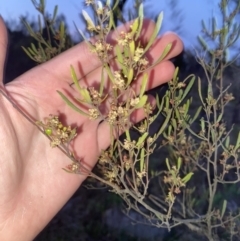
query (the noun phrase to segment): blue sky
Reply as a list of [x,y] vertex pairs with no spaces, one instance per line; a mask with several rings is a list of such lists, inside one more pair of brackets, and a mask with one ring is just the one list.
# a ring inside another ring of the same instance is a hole
[[[201,19],[207,19],[206,23],[209,23],[209,19],[217,14],[217,6],[218,0],[193,0],[195,1],[187,0],[173,0],[178,10],[180,10],[184,20],[180,23],[182,32],[180,34],[184,42],[187,47],[193,47],[196,43],[196,36],[200,33],[201,27]],[[83,0],[46,0],[47,6],[47,10],[51,13],[55,5],[59,5],[59,13],[63,13],[66,17],[67,21],[72,33],[74,34],[74,27],[73,22],[75,22],[79,28],[83,28],[79,15],[82,9],[86,9],[86,7]],[[14,20],[18,21],[20,16],[27,15],[31,19],[37,16],[37,13],[33,6],[31,0],[2,0],[0,4],[0,13],[4,19],[9,20]],[[163,10],[165,15],[163,25],[163,30],[166,31],[170,30],[174,30],[179,22],[179,18],[173,14],[169,6],[170,0],[144,0],[145,16],[152,18],[156,17],[159,12]],[[133,6],[131,0],[126,4],[126,9],[131,9]]]

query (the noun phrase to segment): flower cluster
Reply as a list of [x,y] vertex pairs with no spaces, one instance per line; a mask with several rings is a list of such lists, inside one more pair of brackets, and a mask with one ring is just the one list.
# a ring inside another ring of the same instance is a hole
[[100,59],[104,62],[108,62],[109,54],[109,53],[113,48],[114,47],[110,44],[105,42],[106,41],[100,40],[95,41],[97,42],[92,43],[92,47],[91,52],[96,53]]
[[54,116],[50,115],[50,118],[46,118],[45,124],[44,122],[38,121],[36,124],[41,127],[42,127],[46,135],[50,137],[51,141],[51,146],[54,147],[58,146],[62,144],[67,144],[76,137],[77,133],[76,132],[76,128],[73,128],[73,129],[69,126],[64,126],[61,121],[60,121],[58,116]]

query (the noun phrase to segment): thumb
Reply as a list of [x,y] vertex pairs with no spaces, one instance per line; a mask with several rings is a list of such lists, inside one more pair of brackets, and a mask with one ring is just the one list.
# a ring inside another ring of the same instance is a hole
[[4,84],[3,83],[4,66],[5,64],[6,55],[8,40],[7,30],[4,22],[1,16],[0,17],[0,85]]

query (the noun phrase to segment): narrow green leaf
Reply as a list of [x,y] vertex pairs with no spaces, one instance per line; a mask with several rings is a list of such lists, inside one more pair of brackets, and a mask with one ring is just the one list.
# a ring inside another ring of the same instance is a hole
[[161,112],[163,108],[164,100],[163,102],[164,98],[163,99],[160,105],[159,101],[160,102],[158,94],[157,96],[156,94],[157,106],[159,110],[159,112]]
[[167,90],[166,95],[165,108],[167,112],[169,109],[169,104],[170,102],[169,98],[168,94],[167,96],[168,92]]
[[158,109],[157,113],[153,116],[153,120],[154,120],[158,117],[161,112],[163,107],[164,101],[161,102],[161,105],[160,103],[158,95],[156,93],[156,104]]
[[188,173],[182,180],[182,182],[186,184],[191,178],[194,173],[192,172]]
[[212,84],[210,83],[208,83],[208,89],[207,94],[208,92],[208,98],[212,98],[213,97],[213,93]]
[[137,109],[141,108],[146,104],[148,97],[147,95],[143,95],[140,99],[138,104],[136,106],[135,104],[135,109]]
[[59,91],[57,91],[58,93],[67,105],[77,112],[85,116],[89,117],[89,115],[90,114],[86,113],[73,104],[64,94]]
[[32,50],[36,53],[34,54],[38,54],[38,50],[37,49],[33,43],[31,43],[31,46]]
[[140,171],[141,173],[144,169],[145,157],[145,150],[146,149],[142,148],[140,154]]
[[224,215],[227,207],[227,201],[225,200],[224,199],[221,213],[221,217],[222,219]]
[[56,35],[56,32],[52,24],[51,26],[50,24],[49,28],[50,30],[53,35]]
[[119,3],[119,0],[116,0],[114,5],[112,9],[113,10],[114,10],[118,7]]
[[91,104],[92,102],[91,97],[89,92],[86,88],[82,88],[80,92],[85,102],[88,102],[86,103]]
[[35,58],[34,58],[30,52],[24,47],[22,46],[23,51],[26,53],[29,58],[36,62]]
[[219,114],[219,115],[217,119],[218,124],[222,119],[223,115],[223,113]]
[[131,68],[128,70],[127,79],[127,86],[129,86],[130,85],[132,81],[134,76],[134,72],[133,68]]
[[146,53],[150,47],[151,47],[157,36],[162,24],[163,18],[163,12],[161,12],[158,16],[155,28],[153,33],[149,40],[148,44],[147,45],[144,50],[144,53]]
[[135,41],[133,40],[131,41],[130,41],[129,45],[130,55],[133,56],[134,56],[135,52]]
[[115,84],[114,76],[113,75],[111,71],[109,66],[107,65],[109,64],[105,64],[104,67],[107,72],[108,75],[113,84]]
[[44,60],[45,61],[49,60],[49,56],[46,55],[45,50],[45,48],[44,50],[41,43],[39,43],[38,46],[41,52],[41,54]]
[[204,133],[205,131],[205,122],[204,118],[201,118],[200,121],[201,125],[201,129]]
[[116,27],[114,17],[113,11],[110,11],[109,22],[109,31],[113,28],[115,31]]
[[137,32],[135,40],[137,40],[139,37],[140,36],[143,24],[144,14],[143,7],[143,3],[141,3],[138,10],[139,21],[138,32]]
[[189,110],[190,104],[190,99],[188,99],[186,103],[184,105],[184,117],[186,117]]
[[194,116],[190,121],[190,124],[192,124],[198,117],[202,109],[202,106],[200,106],[197,110]]
[[29,51],[31,55],[32,53],[32,56],[35,56],[36,54],[33,49],[32,50],[29,46],[28,48],[28,52]]
[[196,134],[188,125],[186,125],[186,129],[194,136],[198,139],[206,141],[206,138],[201,136],[198,135],[200,134]]
[[64,38],[65,34],[65,28],[63,20],[60,24],[60,39],[62,40]]
[[181,167],[182,161],[181,157],[178,157],[177,164],[177,170],[179,171]]
[[167,45],[164,50],[160,57],[158,58],[156,62],[153,63],[155,64],[151,65],[151,68],[155,66],[161,62],[168,54],[170,51],[172,47],[172,43],[171,43],[167,44]]
[[164,138],[168,139],[168,136],[164,131],[163,136]]
[[214,40],[216,37],[216,26],[217,28],[216,18],[212,18],[212,30]]
[[73,81],[76,87],[79,92],[80,94],[82,89],[81,87],[80,87],[78,79],[75,71],[73,66],[72,65],[70,66],[71,76]]
[[175,109],[175,113],[177,120],[181,120],[180,115],[180,113],[178,109]]
[[172,113],[172,109],[169,109],[167,113],[167,115],[164,122],[161,127],[160,130],[159,129],[157,136],[158,134],[158,136],[162,134],[166,127],[169,123],[169,121],[171,117]]
[[204,107],[205,107],[205,102],[203,100],[202,93],[201,80],[199,76],[198,78],[198,91],[201,102]]
[[120,45],[116,45],[116,49],[115,47],[118,62],[121,63],[123,63],[123,57],[122,52],[119,46]]
[[40,15],[38,15],[38,21],[39,31],[41,35],[43,32],[42,23]]
[[205,52],[206,51],[210,51],[208,49],[208,45],[207,44],[201,36],[198,36],[198,39],[201,45]]
[[172,119],[171,122],[172,125],[175,131],[177,130],[177,123],[176,119]]
[[186,103],[185,103],[183,108],[184,110],[184,111],[183,115],[185,119],[189,119],[190,117],[190,115],[188,115],[190,104],[190,99],[188,99]]
[[[138,29],[139,25],[139,18],[136,18],[133,23],[132,25],[131,32],[131,33],[133,37],[136,33]],[[135,42],[134,40],[133,42]]]
[[116,50],[117,60],[118,62],[121,66],[121,68],[123,72],[124,76],[127,76],[127,69],[125,65],[123,63],[123,55],[121,50],[118,44],[115,49]]
[[142,2],[139,6],[138,12],[138,16],[141,18],[144,18],[143,3]]
[[227,136],[226,140],[225,141],[225,146],[228,150],[229,147],[230,141],[230,136]]
[[169,124],[168,131],[168,136],[171,136],[172,128],[174,126],[170,125]]
[[141,98],[143,95],[145,93],[148,80],[148,74],[145,72],[143,76],[141,87],[139,97]]
[[147,138],[148,134],[146,131],[142,136],[140,136],[136,145],[138,147],[140,147],[145,140]]
[[125,46],[123,51],[124,55],[125,58],[129,58],[130,56],[129,48],[126,46]]
[[[195,76],[193,76],[190,81],[187,85],[186,89],[185,89],[182,97],[180,101],[180,103],[184,100],[187,94],[188,94],[192,87],[195,81]],[[188,76],[188,79],[190,76],[192,75]]]
[[101,79],[99,93],[101,97],[103,95],[104,87],[104,81],[105,83],[104,79],[105,81],[104,76],[104,67],[102,67],[101,75]]
[[169,43],[165,48],[163,52],[159,58],[148,68],[147,69],[147,70],[150,69],[154,67],[162,61],[167,55],[171,49],[172,45],[172,43]]
[[129,130],[126,130],[125,132],[127,140],[130,141],[131,141],[130,133]]
[[52,20],[54,22],[55,22],[57,15],[58,10],[58,6],[56,5],[54,9]]
[[176,82],[178,75],[179,71],[179,67],[176,67],[175,72],[174,70],[173,81]]
[[179,89],[177,99],[175,100],[180,100],[182,98],[183,94],[183,90],[181,89]]
[[42,9],[43,14],[45,11],[45,7],[46,5],[45,0],[40,0],[40,5]]
[[35,34],[33,30],[29,24],[28,23],[28,22],[23,19],[22,20],[23,23],[27,29],[28,33],[33,37]]
[[234,150],[235,152],[240,146],[240,133],[239,131],[237,141],[235,145]]
[[166,164],[169,171],[171,170],[169,162],[169,160],[170,159],[166,158]]

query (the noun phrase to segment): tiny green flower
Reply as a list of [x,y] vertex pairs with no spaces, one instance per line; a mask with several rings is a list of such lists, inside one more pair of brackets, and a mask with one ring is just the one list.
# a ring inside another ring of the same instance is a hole
[[52,129],[49,128],[45,130],[45,132],[49,137],[52,133]]

